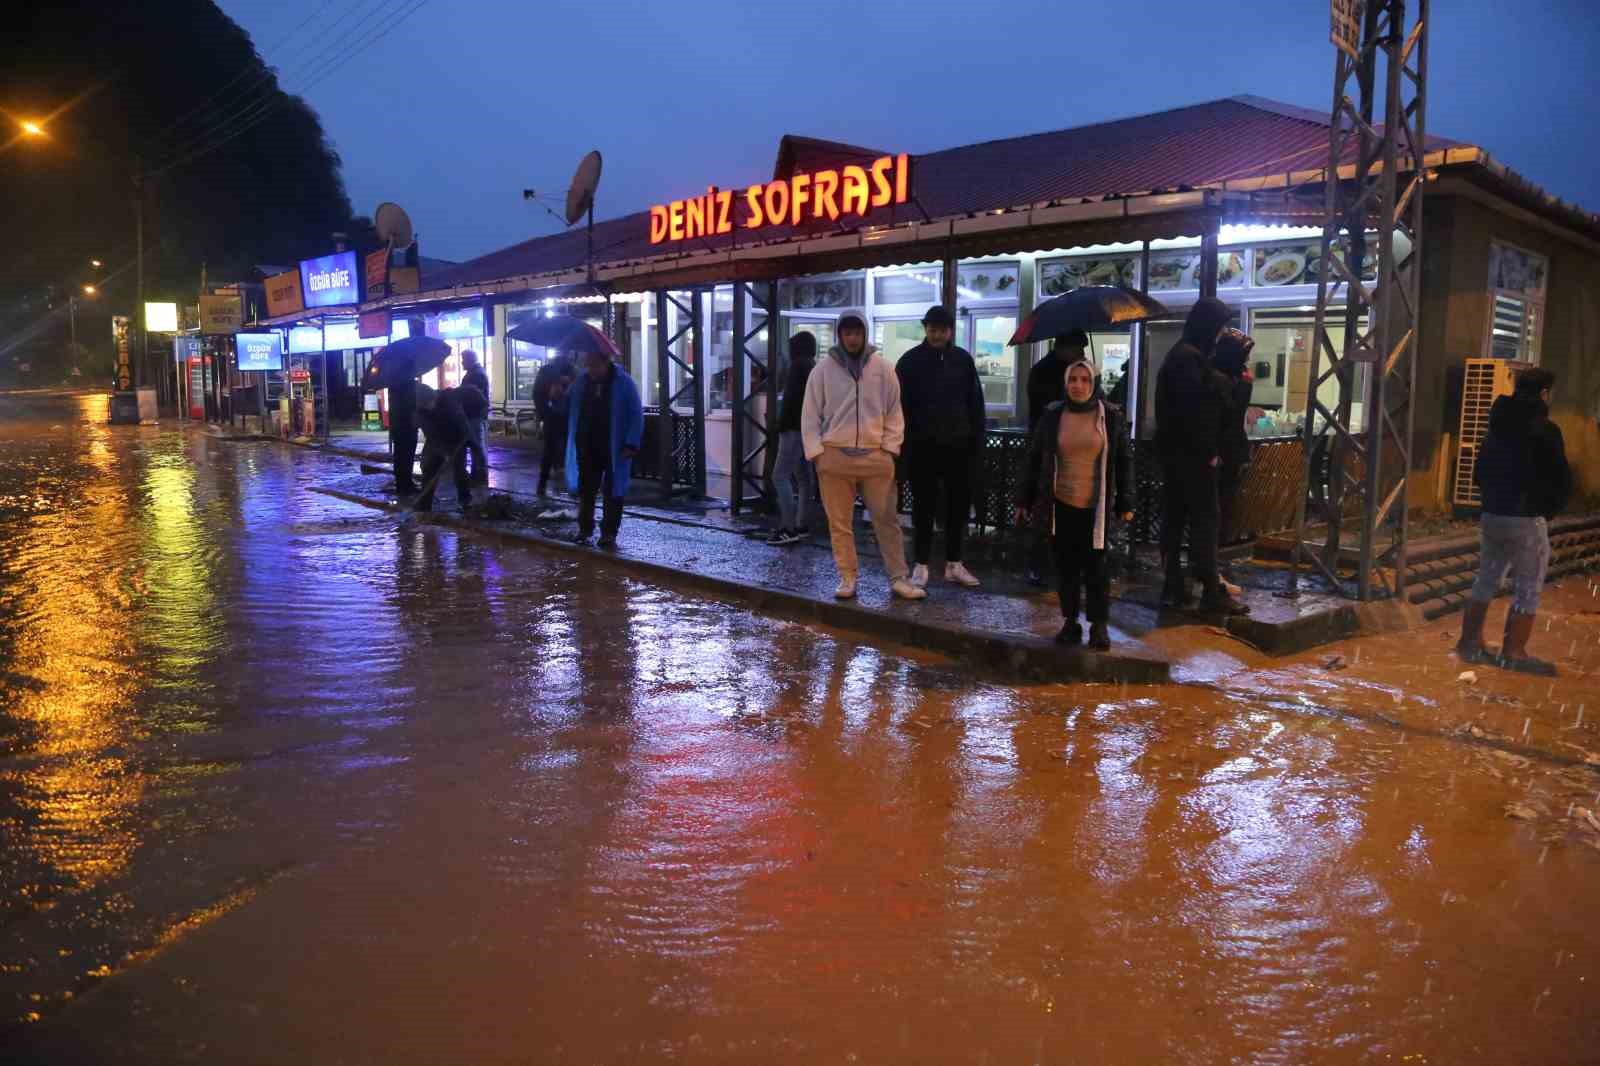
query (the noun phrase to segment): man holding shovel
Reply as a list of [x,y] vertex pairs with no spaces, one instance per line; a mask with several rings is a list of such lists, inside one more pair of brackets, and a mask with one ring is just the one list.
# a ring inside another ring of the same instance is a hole
[[471,490],[467,475],[466,452],[472,437],[472,431],[463,402],[462,390],[449,388],[438,391],[420,383],[417,387],[417,421],[425,436],[422,463],[423,488],[415,504],[415,511],[426,512],[431,510],[434,491],[445,464],[450,463],[460,506],[464,512],[471,501]]

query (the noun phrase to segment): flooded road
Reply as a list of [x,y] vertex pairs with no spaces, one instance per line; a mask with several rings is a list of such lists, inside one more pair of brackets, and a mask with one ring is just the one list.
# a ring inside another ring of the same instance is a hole
[[[1341,713],[1377,702],[1442,704],[1448,667],[1405,690],[1382,681],[1442,647],[1437,631],[1365,642],[1378,665],[1329,674],[1308,657],[1203,687],[998,686],[933,657],[883,649],[511,545],[409,524],[307,490],[350,462],[273,444],[229,444],[173,429],[106,427],[101,397],[0,395],[0,1060],[22,1062],[340,1062],[1585,1063],[1600,1062],[1600,854],[1554,820],[1600,784],[1584,766],[1522,758]],[[1504,816],[1536,791],[1551,819]]]

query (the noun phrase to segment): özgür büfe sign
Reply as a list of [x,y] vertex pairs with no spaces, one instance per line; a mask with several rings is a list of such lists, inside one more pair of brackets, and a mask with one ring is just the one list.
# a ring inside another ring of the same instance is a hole
[[360,290],[355,251],[348,251],[299,262],[303,298],[306,308],[356,304],[360,302]]
[[650,243],[658,244],[732,233],[736,227],[751,230],[780,225],[796,226],[806,221],[823,219],[835,221],[847,216],[865,217],[872,209],[908,202],[910,183],[909,155],[904,153],[876,158],[869,166],[849,165],[836,169],[794,174],[785,179],[749,186],[736,196],[735,191],[709,187],[704,195],[650,208]]

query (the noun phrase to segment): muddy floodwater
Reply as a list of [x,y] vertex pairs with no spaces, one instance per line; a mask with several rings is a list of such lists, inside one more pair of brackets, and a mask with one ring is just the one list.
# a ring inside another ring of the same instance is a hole
[[[1570,665],[1560,687],[1488,678],[1461,693],[1439,630],[1350,643],[1338,671],[1311,655],[1164,687],[1001,685],[937,658],[770,618],[574,559],[392,518],[308,490],[351,462],[279,444],[218,442],[193,429],[108,427],[101,396],[8,394],[0,408],[0,1062],[49,1063],[1557,1063],[1600,1062],[1600,853],[1573,822],[1573,806],[1600,809],[1600,775],[1580,760],[1595,734],[1573,707],[1600,688]],[[1400,728],[1401,716],[1465,714],[1473,697],[1503,732],[1536,728],[1573,743],[1569,760],[1488,749],[1440,718],[1436,728]]]

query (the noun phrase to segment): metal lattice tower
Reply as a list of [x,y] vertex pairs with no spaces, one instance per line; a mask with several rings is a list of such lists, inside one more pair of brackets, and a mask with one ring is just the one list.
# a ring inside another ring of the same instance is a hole
[[[752,507],[773,511],[776,501],[767,478],[747,473],[749,466],[759,460],[764,471],[771,468],[777,445],[779,342],[778,284],[772,281],[759,286],[745,281],[733,283],[733,334],[731,451],[733,460],[731,506],[734,515]],[[751,347],[752,340],[765,334],[765,353],[759,354]],[[753,407],[757,397],[765,398],[765,414],[758,418]]]
[[[1344,527],[1357,521],[1352,504],[1359,502],[1359,559],[1355,596],[1361,600],[1404,593],[1408,484],[1411,468],[1422,243],[1428,0],[1413,0],[1414,20],[1408,20],[1406,0],[1366,0],[1360,16],[1360,43],[1337,47],[1318,293],[1304,432],[1305,488],[1297,514],[1295,548],[1291,561],[1289,592],[1295,593],[1301,559],[1309,560],[1336,589],[1344,590],[1337,573]],[[1377,271],[1371,294],[1361,284],[1369,229],[1377,229]],[[1336,349],[1329,331],[1342,299],[1343,345]],[[1337,384],[1337,398],[1330,409],[1318,394],[1329,381]],[[1307,544],[1314,521],[1324,539],[1319,550]],[[1357,428],[1352,416],[1359,397],[1364,423]],[[1410,241],[1397,258],[1396,233]],[[1381,94],[1382,116],[1374,124]]]

